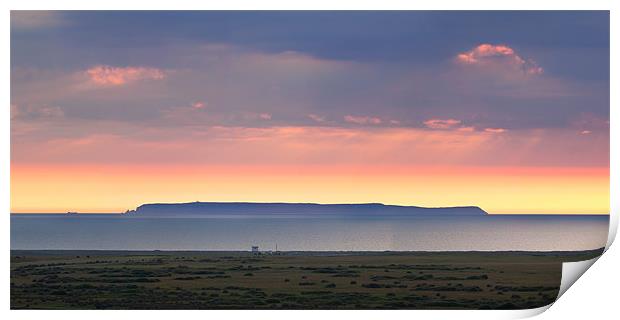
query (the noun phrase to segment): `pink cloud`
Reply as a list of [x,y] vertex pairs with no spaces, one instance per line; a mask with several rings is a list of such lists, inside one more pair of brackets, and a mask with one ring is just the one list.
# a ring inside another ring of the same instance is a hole
[[46,119],[53,118],[60,118],[64,116],[64,111],[59,107],[55,106],[43,105],[39,106],[33,105],[21,105],[11,104],[10,107],[10,119],[39,118],[37,119],[46,118]]
[[21,30],[34,30],[61,26],[69,24],[69,20],[64,17],[61,11],[45,11],[26,10],[22,11],[11,11],[10,18],[11,28]]
[[313,120],[317,122],[321,123],[325,121],[325,118],[321,116],[319,116],[315,114],[309,114],[308,117]]
[[608,119],[605,119],[591,113],[582,113],[571,121],[571,125],[579,130],[583,133],[584,132],[592,133],[594,131],[605,131],[609,130],[609,125],[610,123]]
[[[30,135],[14,135],[11,156],[14,163],[69,164],[83,163],[102,164],[134,163],[141,164],[180,164],[197,163],[203,166],[220,164],[233,165],[319,165],[392,164],[400,164],[408,166],[427,164],[436,165],[537,165],[544,166],[577,165],[606,166],[609,161],[609,139],[574,139],[576,131],[572,129],[534,130],[521,130],[512,134],[496,134],[479,130],[465,134],[456,130],[435,130],[383,127],[371,129],[367,127],[341,128],[316,126],[312,127],[268,127],[260,128],[195,126],[191,128],[162,127],[158,126],[136,130],[132,124],[120,123],[105,123],[81,122],[76,124],[72,132],[56,133],[49,138],[51,124],[41,123],[36,132],[46,135],[47,139],[34,138]],[[105,135],[97,132],[103,128],[107,129]],[[575,149],[584,151],[575,155]]]
[[192,108],[197,109],[202,109],[206,107],[206,103],[202,101],[198,101],[196,102],[195,102],[191,104]]
[[85,71],[86,74],[92,82],[98,85],[109,86],[118,86],[142,80],[160,80],[165,77],[165,73],[161,70],[156,68],[138,67],[115,67],[104,65],[98,65],[92,67]]
[[485,128],[484,130],[485,132],[494,133],[503,133],[507,131],[506,129],[502,128]]
[[350,123],[361,124],[359,125],[366,124],[381,124],[382,120],[379,118],[375,117],[363,116],[358,116],[348,115],[344,117],[345,121]]
[[468,127],[461,127],[457,129],[458,131],[465,132],[473,132],[475,131],[475,127],[470,126]]
[[472,64],[475,63],[479,63],[482,58],[498,56],[511,56],[515,55],[514,50],[511,48],[503,45],[499,45],[495,46],[490,44],[481,44],[475,48],[470,51],[463,53],[459,54],[457,57],[458,60],[464,63],[468,63]]
[[584,130],[580,132],[580,134],[585,135],[591,134],[593,132],[589,130]]
[[268,113],[262,113],[258,115],[260,119],[266,120],[270,120],[272,119],[272,115]]
[[536,75],[541,74],[544,72],[543,68],[537,65],[537,63],[531,59],[526,59],[517,54],[513,48],[503,45],[482,44],[469,51],[456,55],[456,61],[462,64],[470,65],[489,66],[499,65],[522,71],[526,74]]
[[453,128],[458,125],[462,123],[461,122],[460,120],[452,119],[430,119],[425,121],[424,120],[424,125],[429,128],[434,129],[449,129]]

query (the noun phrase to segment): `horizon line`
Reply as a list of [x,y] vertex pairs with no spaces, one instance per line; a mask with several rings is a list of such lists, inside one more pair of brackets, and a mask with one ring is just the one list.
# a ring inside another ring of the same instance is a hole
[[131,209],[107,209],[103,210],[99,209],[78,210],[74,209],[66,210],[22,210],[10,211],[10,214],[104,214],[124,214],[128,212],[137,210],[140,206],[147,205],[178,205],[198,203],[236,204],[295,204],[318,205],[376,205],[402,207],[412,207],[429,209],[450,208],[477,208],[490,215],[611,215],[611,209],[598,210],[594,210],[583,212],[567,212],[559,210],[547,211],[536,211],[530,210],[526,211],[498,210],[487,211],[487,210],[478,205],[463,205],[441,206],[425,206],[410,204],[387,204],[380,202],[327,203],[317,202],[288,202],[268,201],[264,202],[256,201],[184,201],[182,202],[157,202],[143,203]]

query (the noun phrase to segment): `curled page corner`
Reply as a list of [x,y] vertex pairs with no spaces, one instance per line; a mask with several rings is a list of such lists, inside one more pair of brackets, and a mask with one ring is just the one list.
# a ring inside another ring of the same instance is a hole
[[535,316],[537,316],[543,313],[547,310],[552,306],[552,304],[548,304],[548,305],[536,308],[531,309],[517,310],[513,313],[510,315],[509,319],[520,319],[531,318]]
[[560,287],[556,302],[586,271],[601,257],[599,256],[589,260],[580,261],[576,262],[566,262],[562,264],[562,275]]
[[618,222],[619,216],[618,216],[620,213],[616,212],[612,212],[610,213],[609,222],[609,227],[607,243],[604,251],[607,251],[612,244],[616,236],[618,227]]

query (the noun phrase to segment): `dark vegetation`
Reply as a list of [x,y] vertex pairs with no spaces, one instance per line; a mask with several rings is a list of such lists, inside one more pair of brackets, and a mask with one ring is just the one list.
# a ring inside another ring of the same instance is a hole
[[406,253],[402,252],[370,253],[291,253],[253,256],[244,252],[197,252],[11,251],[11,309],[516,309],[540,307],[553,302],[558,293],[562,262],[590,259],[600,254],[600,250],[586,252],[564,253],[475,252],[459,253]]

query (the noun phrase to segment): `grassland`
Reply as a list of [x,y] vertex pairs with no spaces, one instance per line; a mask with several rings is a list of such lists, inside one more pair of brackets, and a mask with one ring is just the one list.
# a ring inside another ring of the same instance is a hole
[[558,293],[561,276],[561,262],[587,260],[601,254],[601,249],[583,252],[528,253],[524,252],[436,252],[288,252],[275,255],[270,254],[254,255],[248,252],[169,252],[79,251],[11,251],[11,309],[516,309],[540,307],[553,302]]

